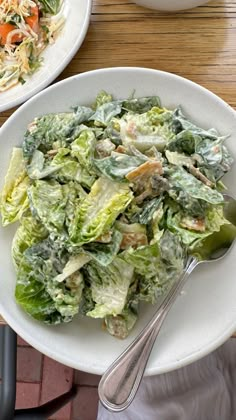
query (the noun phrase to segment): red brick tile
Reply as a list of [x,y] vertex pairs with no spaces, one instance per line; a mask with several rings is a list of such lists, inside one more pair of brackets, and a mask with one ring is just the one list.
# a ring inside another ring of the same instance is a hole
[[30,345],[24,340],[19,336],[17,336],[17,345],[20,346],[25,346],[29,347]]
[[24,383],[17,382],[16,393],[16,408],[20,409],[21,408],[30,408],[36,406],[38,406],[39,402],[40,390],[40,384]]
[[20,382],[41,382],[41,372],[42,354],[36,350],[30,347],[18,347],[17,354],[17,380]]
[[79,391],[76,398],[74,400],[72,404],[72,420],[96,420],[97,416],[98,404],[98,395],[97,388],[93,387],[79,387]]
[[74,373],[74,383],[78,385],[82,385],[97,386],[101,378],[101,376],[87,373],[85,372],[76,370]]
[[[40,404],[44,403],[64,393],[70,389],[72,385],[73,375],[73,369],[65,366],[47,357],[44,357],[43,370],[42,386]],[[69,403],[55,414],[52,418],[58,420],[70,420],[71,414],[71,403]]]

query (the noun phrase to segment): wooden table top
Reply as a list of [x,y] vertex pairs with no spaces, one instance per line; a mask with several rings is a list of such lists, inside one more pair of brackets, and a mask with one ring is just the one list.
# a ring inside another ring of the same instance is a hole
[[[213,0],[207,5],[188,11],[176,14],[160,13],[137,6],[130,0],[93,0],[93,6],[90,26],[85,40],[81,48],[74,58],[57,80],[63,79],[78,73],[99,68],[121,66],[134,66],[147,67],[171,72],[185,77],[206,87],[222,98],[232,106],[236,108],[236,3],[231,0]],[[11,110],[0,114],[0,126],[4,123],[14,110]]]

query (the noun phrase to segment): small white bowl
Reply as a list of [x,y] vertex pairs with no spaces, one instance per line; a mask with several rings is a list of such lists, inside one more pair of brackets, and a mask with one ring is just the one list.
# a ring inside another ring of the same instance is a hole
[[210,0],[134,0],[138,5],[149,8],[166,11],[178,11],[182,10],[189,9],[202,5],[208,2]]

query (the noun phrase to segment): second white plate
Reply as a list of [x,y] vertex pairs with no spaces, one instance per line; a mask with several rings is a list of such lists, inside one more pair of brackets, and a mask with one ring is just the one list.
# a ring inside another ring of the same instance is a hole
[[53,45],[48,46],[42,54],[43,59],[43,63],[40,69],[31,76],[24,85],[20,84],[4,92],[0,93],[0,112],[3,112],[24,102],[50,84],[65,68],[79,49],[84,39],[88,29],[90,19],[92,4],[92,0],[65,0],[64,10],[66,21],[62,32]]

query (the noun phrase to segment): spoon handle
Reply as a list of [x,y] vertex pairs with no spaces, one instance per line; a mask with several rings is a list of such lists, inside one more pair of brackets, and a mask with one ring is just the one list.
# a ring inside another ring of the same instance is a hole
[[130,405],[134,398],[141,382],[149,357],[157,336],[168,313],[178,295],[182,289],[188,277],[199,262],[196,258],[190,257],[188,261],[184,272],[174,284],[153,317],[147,325],[130,345],[114,362],[103,375],[99,384],[98,390],[100,400],[104,407],[113,412],[119,412],[124,410]]

